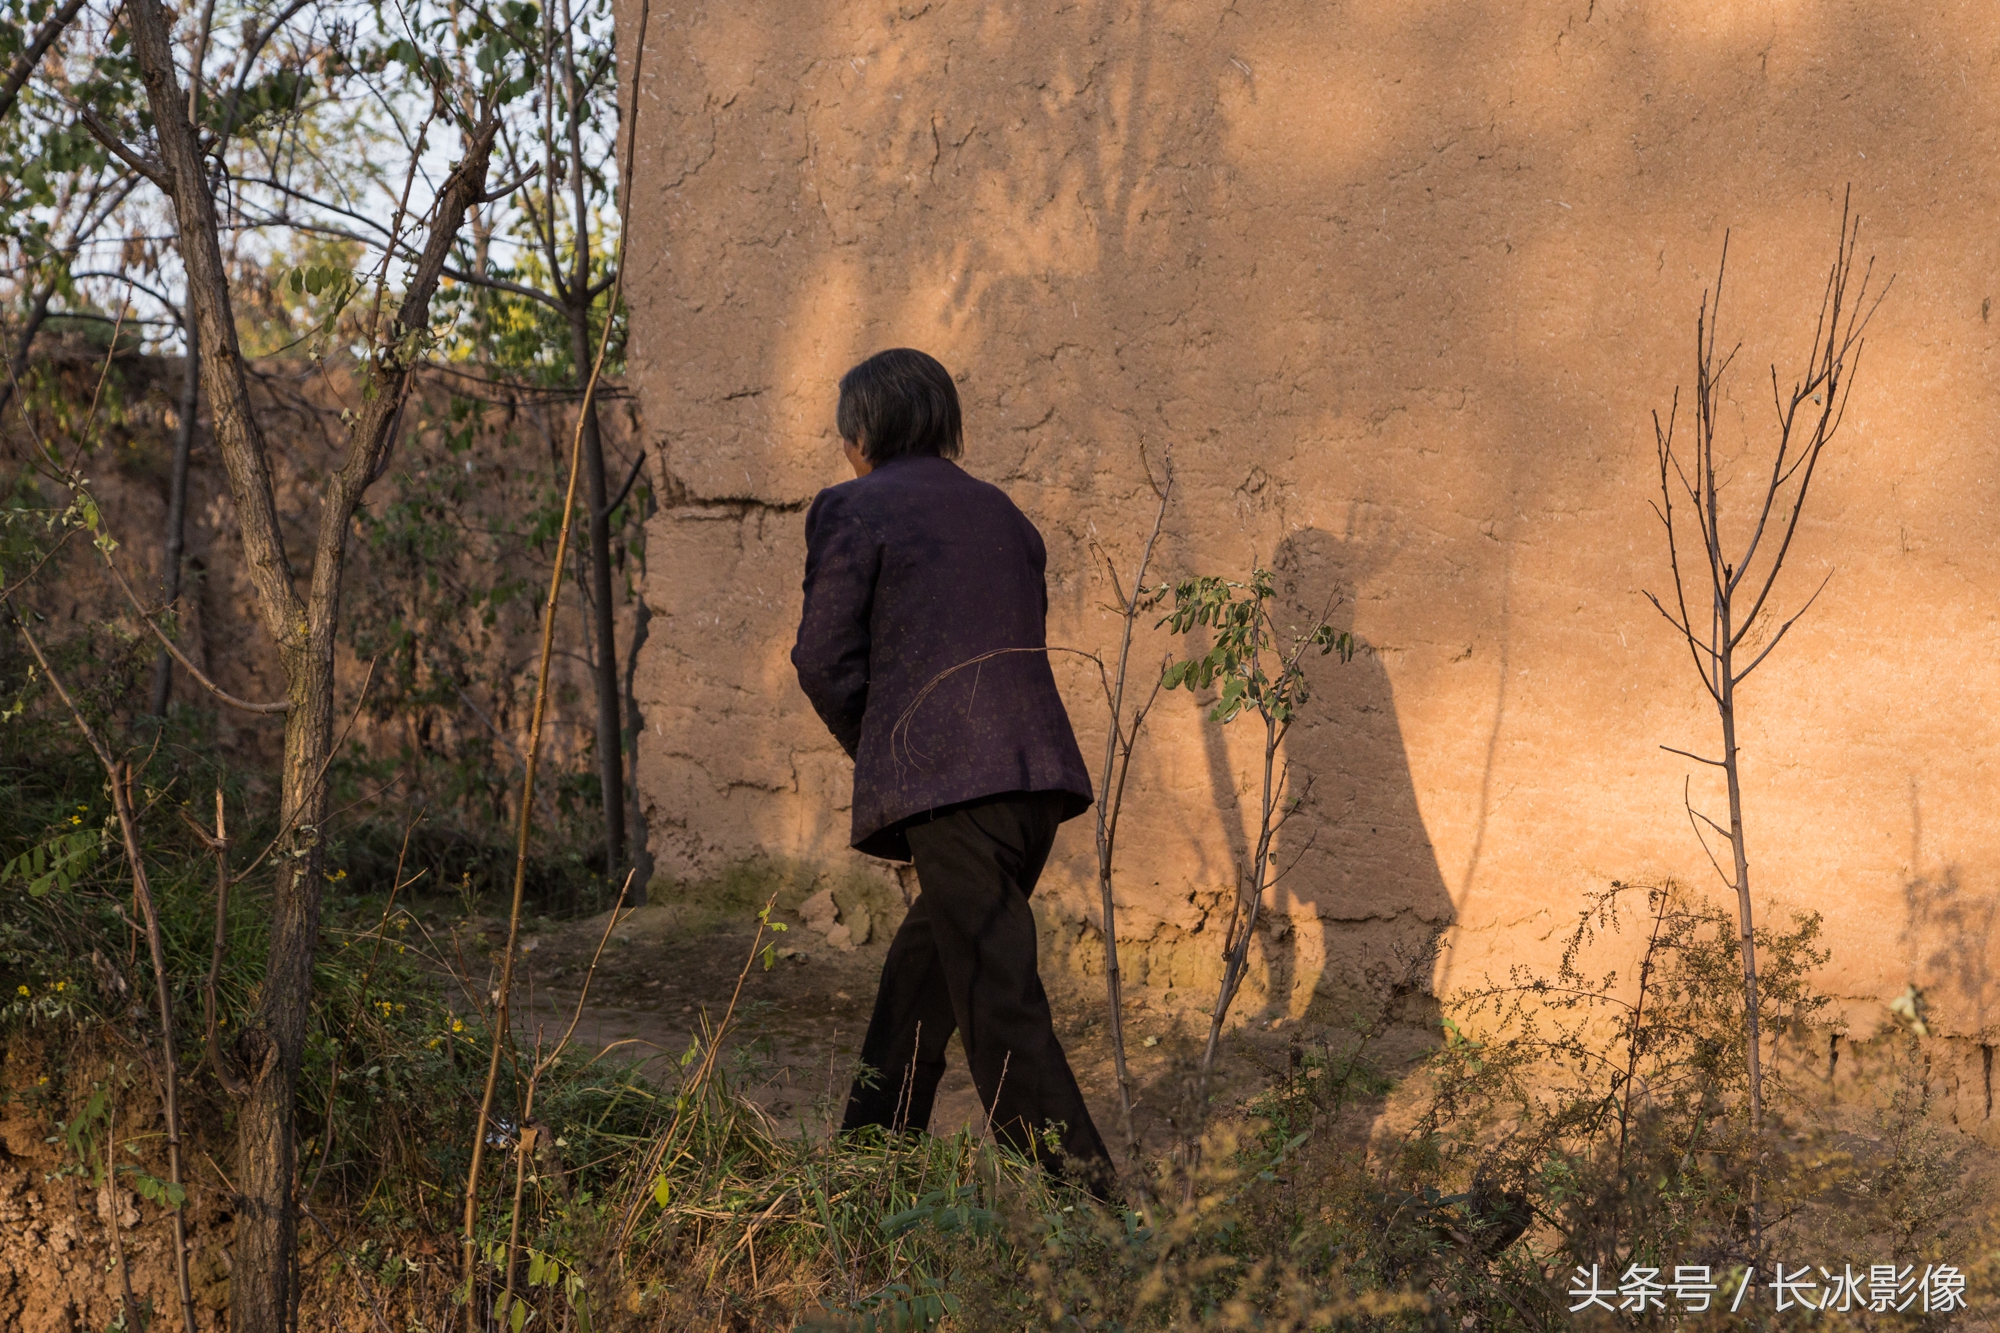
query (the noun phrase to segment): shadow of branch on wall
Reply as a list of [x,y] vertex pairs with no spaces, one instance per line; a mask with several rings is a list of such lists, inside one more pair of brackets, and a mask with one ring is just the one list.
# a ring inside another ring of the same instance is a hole
[[1962,868],[1949,862],[1933,872],[1912,873],[1904,883],[1905,921],[1900,937],[1911,964],[1912,982],[1928,991],[1930,1011],[1950,1029],[1990,1042],[1994,1008],[1994,976],[1990,954],[1996,920],[2000,915],[2000,895],[1972,893],[1964,884]]

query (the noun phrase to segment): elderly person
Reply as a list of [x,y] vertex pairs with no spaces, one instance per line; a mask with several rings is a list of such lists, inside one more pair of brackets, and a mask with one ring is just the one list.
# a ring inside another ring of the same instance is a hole
[[893,348],[864,360],[841,379],[837,423],[855,479],[820,491],[807,516],[804,611],[792,657],[803,691],[855,764],[851,844],[865,854],[914,863],[921,891],[890,945],[843,1127],[927,1128],[951,1033],[959,1031],[978,1093],[1001,1139],[1101,1192],[1111,1177],[1110,1161],[1055,1032],[1038,970],[1036,929],[1028,901],[1061,823],[1088,809],[1093,791],[1047,659],[1045,547],[1037,530],[1003,491],[961,470],[962,426],[957,390],[943,365],[920,351]]

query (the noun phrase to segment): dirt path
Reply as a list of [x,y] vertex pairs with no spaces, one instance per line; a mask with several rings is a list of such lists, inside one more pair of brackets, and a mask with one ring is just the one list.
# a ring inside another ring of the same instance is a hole
[[[824,1134],[838,1116],[871,1007],[889,932],[878,925],[866,944],[843,950],[790,913],[779,914],[790,928],[775,941],[785,953],[768,972],[760,960],[748,970],[727,1045],[738,1085],[784,1126]],[[575,1039],[586,1050],[613,1047],[666,1073],[688,1048],[698,1030],[721,1019],[751,951],[755,920],[689,903],[640,907],[620,920],[604,950]],[[1172,1117],[1205,1034],[1205,1014],[1172,1012],[1143,995],[1127,1002],[1128,1057],[1139,1102],[1135,1118],[1146,1154],[1166,1149],[1173,1139]],[[1048,977],[1056,1025],[1101,1133],[1116,1149],[1123,1137],[1101,982]],[[569,1024],[580,982],[607,921],[603,915],[558,924],[528,939],[527,970],[533,999],[522,1007],[522,1036],[531,1043],[538,1027],[551,1042]],[[1235,1037],[1217,1089],[1227,1101],[1262,1087],[1283,1067],[1288,1032],[1284,1024]],[[982,1123],[983,1113],[956,1042],[930,1128],[939,1134]]]

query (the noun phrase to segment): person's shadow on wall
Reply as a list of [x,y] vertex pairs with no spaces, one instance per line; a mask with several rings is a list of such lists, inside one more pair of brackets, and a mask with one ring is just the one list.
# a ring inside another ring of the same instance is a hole
[[[1436,1005],[1429,992],[1437,943],[1455,919],[1454,907],[1420,810],[1390,680],[1378,646],[1361,640],[1349,662],[1308,650],[1305,666],[1312,693],[1286,738],[1285,753],[1302,804],[1285,831],[1276,916],[1291,923],[1293,935],[1272,954],[1273,971],[1288,967],[1280,993],[1292,996],[1292,1011],[1335,1023],[1371,1013],[1434,1037]],[[1280,630],[1305,631],[1324,613],[1338,630],[1352,631],[1365,547],[1315,527],[1288,534],[1274,556]]]
[[[1277,1032],[1287,1032],[1295,1061],[1298,1042],[1367,1042],[1372,1063],[1393,1073],[1406,1068],[1437,1042],[1440,1024],[1431,986],[1438,945],[1455,912],[1419,809],[1389,677],[1376,647],[1362,640],[1349,661],[1308,648],[1305,666],[1311,695],[1284,739],[1281,758],[1289,764],[1288,797],[1300,801],[1279,835],[1274,854],[1275,888],[1267,894],[1244,985],[1233,1007],[1221,1062],[1246,1056],[1269,1071]],[[1352,630],[1364,545],[1310,527],[1289,534],[1270,561],[1278,593],[1273,613],[1282,636],[1306,631],[1323,615],[1336,630]],[[1239,736],[1234,765],[1218,726],[1203,726],[1213,798],[1224,815],[1239,876],[1247,875],[1261,774],[1236,772],[1259,737]],[[1188,1070],[1167,1072],[1139,1097],[1153,1112],[1177,1120],[1188,1111]],[[1193,944],[1221,954],[1221,928],[1194,935]],[[1214,991],[1199,997],[1203,1034]],[[1210,913],[1218,928],[1228,921],[1226,900]],[[1230,725],[1262,733],[1253,715]]]

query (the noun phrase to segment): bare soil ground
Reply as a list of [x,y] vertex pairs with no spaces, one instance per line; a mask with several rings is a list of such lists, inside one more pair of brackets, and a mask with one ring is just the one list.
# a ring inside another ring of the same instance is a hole
[[[865,944],[842,949],[791,912],[773,912],[789,929],[763,938],[780,953],[768,971],[761,956],[752,961],[755,913],[681,900],[627,910],[606,940],[577,1029],[578,1048],[636,1059],[665,1074],[689,1048],[697,1033],[720,1022],[741,977],[742,987],[725,1047],[733,1053],[736,1085],[785,1127],[824,1134],[838,1117],[867,1023],[893,923],[877,919]],[[1135,1093],[1135,1124],[1147,1156],[1171,1145],[1206,1033],[1206,996],[1142,993],[1126,996],[1126,1044]],[[606,927],[607,914],[565,922],[539,922],[525,935],[528,997],[518,1021],[524,1041],[556,1041],[574,1013],[579,989]],[[1058,1031],[1103,1137],[1118,1152],[1124,1139],[1101,980],[1044,968]],[[1284,1068],[1295,1023],[1259,1018],[1231,1035],[1214,1086],[1223,1105],[1256,1093]],[[936,1134],[983,1124],[983,1112],[956,1042],[930,1127]],[[504,924],[481,922],[486,941],[497,944]]]

